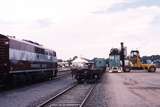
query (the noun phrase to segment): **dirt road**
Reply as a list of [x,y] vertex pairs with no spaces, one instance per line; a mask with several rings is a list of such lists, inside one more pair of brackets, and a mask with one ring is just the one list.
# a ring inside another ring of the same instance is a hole
[[142,72],[140,73],[106,73],[105,76],[104,82],[103,84],[105,92],[105,100],[108,107],[160,107],[160,73],[148,73]]

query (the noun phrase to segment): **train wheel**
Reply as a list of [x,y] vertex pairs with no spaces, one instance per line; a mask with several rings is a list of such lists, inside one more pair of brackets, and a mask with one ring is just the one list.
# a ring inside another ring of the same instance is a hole
[[85,82],[81,80],[83,79],[79,79],[77,80],[78,84],[83,84]]
[[126,67],[124,72],[130,72],[131,69],[128,67]]
[[54,77],[57,77],[58,70],[55,70],[54,73]]
[[16,87],[18,84],[18,80],[17,75],[12,75],[10,82],[11,82],[10,85],[10,87]]
[[32,83],[33,82],[32,77],[32,75],[28,73],[26,73],[26,77],[27,81],[26,82],[28,85]]
[[49,76],[47,76],[48,80],[53,80],[54,74],[53,76],[53,71],[49,71],[47,75]]
[[156,67],[152,66],[151,66],[148,71],[149,72],[155,72],[156,71]]
[[23,86],[26,84],[27,80],[25,79],[27,79],[24,73],[23,73],[19,75],[20,80],[18,81],[20,81],[20,85]]
[[13,87],[12,83],[13,81],[11,76],[9,74],[9,76],[5,78],[3,82],[5,90],[6,89],[7,90]]
[[95,80],[98,80],[99,79],[99,75],[97,74],[95,74],[94,77]]

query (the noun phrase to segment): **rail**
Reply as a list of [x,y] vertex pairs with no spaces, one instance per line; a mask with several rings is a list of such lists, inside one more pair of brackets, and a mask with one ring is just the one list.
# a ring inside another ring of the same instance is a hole
[[54,100],[58,97],[62,95],[67,92],[73,88],[77,86],[77,84],[75,84],[67,88],[61,92],[57,94],[49,99],[38,105],[37,107],[43,107],[49,103]]
[[[53,102],[61,96],[68,92],[69,91],[73,91],[71,90],[78,86],[78,84],[75,84],[65,89],[61,92],[57,94],[49,99],[40,104],[41,105],[35,106],[38,107],[48,107],[49,106],[50,107],[51,103]],[[84,107],[84,106],[86,103],[89,97],[93,91],[96,85],[95,83],[94,85],[90,85],[92,86],[88,89],[90,90],[87,90],[87,93],[83,99],[80,103],[72,103],[79,107]]]

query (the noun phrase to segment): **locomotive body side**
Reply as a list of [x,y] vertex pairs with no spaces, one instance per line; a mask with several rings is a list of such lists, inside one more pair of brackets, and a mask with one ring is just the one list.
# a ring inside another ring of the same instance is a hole
[[57,66],[57,61],[56,54],[55,52],[44,48],[29,44],[14,40],[10,39],[9,59],[10,61],[10,73],[28,72],[45,71],[51,70],[55,70],[57,69],[56,64]]
[[[28,78],[31,82],[33,80],[42,79],[47,78],[45,79],[51,78],[57,74],[57,63],[56,52],[48,49],[46,49],[39,45],[34,44],[24,41],[17,40],[13,38],[11,38],[5,37],[8,38],[6,42],[8,42],[7,46],[6,47],[6,51],[3,53],[7,55],[6,58],[7,65],[5,70],[2,71],[5,72],[6,72],[5,81],[8,85],[12,81],[16,82],[17,81],[28,81]],[[5,62],[1,62],[1,64],[5,64]],[[2,40],[1,37],[0,40]]]

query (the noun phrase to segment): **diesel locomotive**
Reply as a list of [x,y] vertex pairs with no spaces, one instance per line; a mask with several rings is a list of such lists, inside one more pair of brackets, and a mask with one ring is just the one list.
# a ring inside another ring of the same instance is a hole
[[44,48],[43,46],[35,42],[33,42],[29,40],[18,40],[13,37],[11,37],[0,34],[0,84],[6,85],[10,85],[19,83],[28,82],[41,79],[51,79],[55,76],[57,75],[57,61],[56,52],[52,50]]

